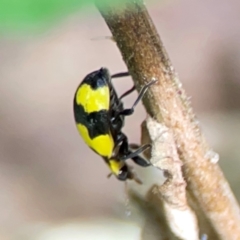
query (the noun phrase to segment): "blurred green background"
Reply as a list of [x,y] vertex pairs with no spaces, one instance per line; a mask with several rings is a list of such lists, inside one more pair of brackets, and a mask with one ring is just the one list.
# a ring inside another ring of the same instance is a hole
[[[0,0],[0,31],[12,31],[33,30],[37,30],[48,27],[49,25],[53,24],[62,19],[68,15],[78,11],[87,12],[91,9],[88,8],[93,4],[93,0]],[[109,1],[112,4],[117,4],[123,0],[98,0],[99,3],[103,5],[108,4]]]
[[35,0],[0,0],[0,26],[1,30],[17,30],[26,29],[32,27],[40,27],[44,26],[50,22],[54,21],[57,18],[62,18],[68,14],[72,12],[87,6],[86,5],[90,1],[82,0]]

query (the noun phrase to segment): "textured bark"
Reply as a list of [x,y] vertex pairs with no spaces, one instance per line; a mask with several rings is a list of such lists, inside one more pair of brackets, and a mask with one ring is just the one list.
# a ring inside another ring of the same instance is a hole
[[149,115],[158,122],[164,125],[172,131],[177,149],[178,155],[183,164],[183,176],[187,184],[187,189],[195,199],[197,205],[203,212],[218,235],[220,239],[240,239],[240,212],[239,207],[232,192],[217,163],[217,156],[208,145],[200,130],[186,95],[170,61],[153,23],[144,5],[141,1],[128,1],[119,6],[110,5],[103,9],[97,4],[100,11],[112,33],[114,39],[120,51],[138,90],[144,85],[153,79],[157,79],[159,81],[147,91],[146,95],[143,100],[146,109]]

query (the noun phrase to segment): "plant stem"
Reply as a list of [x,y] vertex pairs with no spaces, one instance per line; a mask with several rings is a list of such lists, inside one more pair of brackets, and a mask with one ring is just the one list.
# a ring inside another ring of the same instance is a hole
[[105,20],[121,53],[138,90],[143,85],[156,78],[158,82],[148,90],[143,100],[146,109],[149,115],[160,123],[163,124],[173,132],[179,157],[183,163],[183,176],[187,183],[187,189],[194,196],[197,203],[204,213],[221,239],[240,239],[240,212],[239,207],[231,190],[218,165],[213,161],[216,157],[211,150],[201,132],[198,125],[187,97],[181,83],[178,78],[170,61],[154,25],[142,1],[140,0],[134,0],[130,1],[124,1],[121,6],[109,5],[103,9],[96,1],[97,7]]

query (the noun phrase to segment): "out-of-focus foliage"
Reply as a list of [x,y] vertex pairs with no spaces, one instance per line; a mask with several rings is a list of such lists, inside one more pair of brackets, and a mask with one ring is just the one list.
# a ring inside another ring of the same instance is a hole
[[[0,0],[0,31],[5,31],[20,30],[32,28],[38,29],[38,28],[47,26],[57,21],[71,13],[74,12],[80,11],[80,15],[86,12],[87,7],[93,4],[93,0]],[[100,4],[106,4],[110,2],[118,3],[122,2],[122,0],[98,0]]]

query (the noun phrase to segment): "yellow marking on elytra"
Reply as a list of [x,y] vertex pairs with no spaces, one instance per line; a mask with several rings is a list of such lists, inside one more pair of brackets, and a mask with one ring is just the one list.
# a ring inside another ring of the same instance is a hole
[[84,140],[87,145],[93,149],[100,155],[104,157],[110,158],[112,154],[114,146],[114,142],[112,136],[108,134],[104,135],[100,135],[92,139],[90,137],[88,133],[88,129],[83,125],[81,124],[77,124],[77,128],[80,134]]
[[109,162],[109,166],[111,170],[111,172],[115,174],[115,175],[119,175],[119,172],[120,170],[123,166],[124,165],[122,161],[117,161],[113,159],[112,158]]
[[107,86],[100,87],[95,90],[92,89],[90,85],[86,84],[82,84],[77,91],[76,96],[76,101],[78,105],[82,105],[86,113],[97,112],[101,110],[107,110],[109,109],[110,99],[109,87]]

